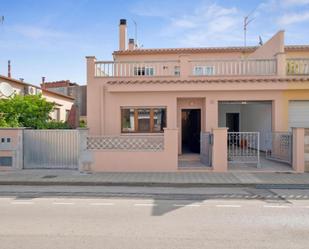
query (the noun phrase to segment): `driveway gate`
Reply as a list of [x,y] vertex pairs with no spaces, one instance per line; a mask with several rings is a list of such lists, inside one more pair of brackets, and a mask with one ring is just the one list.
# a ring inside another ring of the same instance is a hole
[[228,146],[228,162],[231,163],[254,163],[258,166],[259,166],[260,160],[260,151],[259,132],[228,132],[228,142],[227,140]]
[[24,130],[24,136],[23,146],[24,156],[24,169],[78,169],[79,149],[79,130]]

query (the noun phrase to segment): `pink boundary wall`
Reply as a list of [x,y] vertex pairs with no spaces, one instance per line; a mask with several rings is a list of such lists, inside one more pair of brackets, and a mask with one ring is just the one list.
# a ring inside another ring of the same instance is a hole
[[145,172],[164,171],[178,171],[178,158],[177,147],[178,131],[177,129],[164,129],[164,150],[162,151],[147,152],[139,151],[118,151],[98,150],[90,151],[93,155],[94,162],[91,166],[91,170],[96,172],[103,171],[107,172],[118,171],[130,171],[134,172],[141,171]]
[[[22,145],[23,137],[23,128],[0,128],[0,156],[5,156],[12,157],[12,166],[0,166],[0,170],[11,170],[22,169],[23,167],[23,143]],[[10,137],[11,141],[10,143],[4,142],[6,143],[1,143],[1,138],[2,138],[6,139],[5,140]]]

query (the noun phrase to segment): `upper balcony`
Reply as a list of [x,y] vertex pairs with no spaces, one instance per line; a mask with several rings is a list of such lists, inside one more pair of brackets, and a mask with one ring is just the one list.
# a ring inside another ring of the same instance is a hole
[[116,78],[126,78],[130,77],[141,78],[168,77],[235,77],[248,76],[252,77],[265,76],[277,76],[281,70],[286,76],[295,75],[309,75],[309,59],[293,58],[286,59],[283,64],[285,68],[280,70],[279,66],[280,64],[277,58],[272,58],[268,59],[217,59],[195,60],[171,60],[149,61],[95,61],[95,77]]
[[286,60],[286,74],[289,75],[300,75],[298,76],[305,75],[309,75],[309,58],[290,58]]

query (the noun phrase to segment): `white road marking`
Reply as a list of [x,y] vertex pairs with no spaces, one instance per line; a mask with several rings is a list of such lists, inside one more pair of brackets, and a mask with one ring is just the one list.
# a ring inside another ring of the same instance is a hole
[[115,204],[113,203],[90,203],[90,205],[97,206],[111,206]]
[[267,208],[291,208],[289,206],[285,206],[279,205],[281,206],[277,205],[265,205],[262,207]]
[[200,207],[200,205],[198,204],[173,204],[173,206],[178,207]]
[[157,206],[157,204],[151,203],[135,203],[134,206]]
[[216,207],[221,207],[234,208],[238,208],[242,206],[238,205],[231,205],[225,204],[227,205],[222,204],[220,205],[216,205]]
[[34,202],[24,201],[13,201],[15,202],[11,202],[11,204],[16,205],[30,205],[34,204]]
[[71,202],[54,202],[51,204],[56,205],[72,205],[76,203]]

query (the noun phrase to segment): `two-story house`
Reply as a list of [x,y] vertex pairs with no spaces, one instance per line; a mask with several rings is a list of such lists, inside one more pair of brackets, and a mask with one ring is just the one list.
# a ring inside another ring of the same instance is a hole
[[125,19],[121,19],[119,27],[119,50],[113,53],[113,61],[99,61],[93,56],[87,56],[87,117],[89,130],[88,147],[93,150],[95,162],[93,168],[99,171],[176,171],[184,168],[194,170],[212,167],[216,171],[226,171],[214,168],[221,146],[223,151],[227,149],[227,158],[223,157],[223,161],[257,165],[263,168],[267,167],[267,159],[272,159],[292,165],[292,127],[309,127],[309,45],[284,45],[284,31],[280,31],[262,46],[246,47],[163,48],[157,49],[138,48],[132,38],[127,42],[127,25]]

